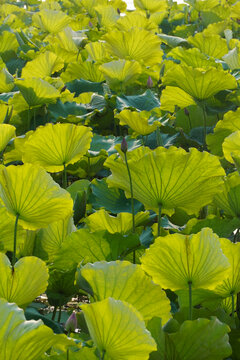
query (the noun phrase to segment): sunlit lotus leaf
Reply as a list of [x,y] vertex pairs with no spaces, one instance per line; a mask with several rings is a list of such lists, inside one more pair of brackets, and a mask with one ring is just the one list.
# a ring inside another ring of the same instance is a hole
[[222,38],[218,35],[213,34],[213,35],[202,33],[198,33],[188,38],[187,41],[191,44],[199,49],[203,53],[209,56],[211,56],[215,58],[220,59],[226,54],[228,53],[228,49],[226,40]]
[[166,10],[167,11],[163,11],[152,13],[150,17],[150,20],[158,26],[161,24],[165,17],[166,18],[168,15],[168,11]]
[[135,61],[121,60],[113,61],[104,64],[99,67],[99,69],[103,74],[109,85],[113,90],[120,91],[124,90],[127,86],[132,85],[137,79],[140,75],[142,71],[141,67],[139,63]]
[[104,43],[102,42],[89,42],[85,47],[85,49],[88,53],[91,59],[92,60],[98,63],[102,63],[107,62],[111,60],[109,55],[107,51],[106,52],[106,47]]
[[[128,163],[132,177],[133,189],[133,197],[143,203],[147,209],[151,209],[157,212],[161,204],[162,211],[168,214],[173,214],[175,208],[180,208],[184,210],[189,214],[197,213],[200,208],[210,202],[215,194],[221,190],[222,178],[224,171],[220,164],[218,159],[206,152],[200,152],[193,148],[188,152],[182,149],[171,147],[168,149],[161,147],[151,150],[146,147],[141,147],[128,153]],[[116,187],[125,190],[127,197],[130,197],[130,188],[128,174],[125,161],[116,155],[112,155],[105,161],[105,166],[110,168],[112,174],[108,179],[108,184],[112,187]]]
[[[117,233],[127,234],[132,231],[132,213],[118,213],[116,217],[111,215],[103,209],[92,214],[84,219],[84,221],[87,225],[91,232],[106,230],[112,234]],[[139,226],[147,220],[149,216],[149,212],[138,212],[135,216],[135,226]]]
[[[39,255],[37,250],[36,256],[37,255],[42,258],[47,259],[51,261],[56,253],[57,253],[66,237],[72,232],[76,230],[75,226],[74,226],[72,217],[67,217],[65,219],[51,223],[47,228],[41,230],[37,233],[36,242],[36,247],[41,249]],[[43,256],[42,254],[43,251]]]
[[10,302],[15,302],[18,306],[23,307],[34,300],[37,296],[44,292],[47,288],[48,272],[46,264],[41,260],[36,257],[30,257],[30,256],[22,258],[15,264],[14,269],[14,273],[11,264],[8,258],[5,254],[0,253],[0,265],[1,273],[0,294],[0,298],[4,298]]
[[[204,359],[205,360],[221,360],[231,355],[232,351],[231,346],[229,343],[229,337],[227,333],[230,332],[229,326],[219,321],[216,317],[212,317],[211,320],[207,319],[199,319],[192,321],[185,321],[180,327],[179,331],[167,335],[169,339],[169,344],[167,347],[167,352],[168,354],[167,359],[171,360],[175,359],[194,360]],[[178,357],[176,359],[176,353]]]
[[133,111],[126,109],[125,109],[115,116],[116,118],[120,120],[120,125],[127,125],[132,129],[138,134],[145,135],[149,134],[156,130],[157,128],[160,124],[158,121],[154,121],[153,124],[149,123],[149,119],[151,118],[151,113],[146,111],[136,112],[138,111]]
[[136,8],[154,13],[157,12],[165,11],[168,7],[168,5],[167,1],[163,0],[134,0],[134,4]]
[[76,61],[78,56],[78,48],[76,45],[73,40],[73,36],[71,28],[67,27],[62,31],[56,34],[51,34],[47,36],[47,39],[50,44],[50,48],[54,53],[65,61],[65,63],[70,63]]
[[171,67],[164,76],[162,80],[164,85],[169,85],[178,87],[185,91],[188,94],[196,99],[201,100],[206,99],[218,93],[219,91],[229,89],[236,89],[236,79],[230,74],[215,68],[211,68],[204,70],[187,66],[176,65]]
[[238,52],[238,48],[236,46],[235,48],[231,50],[224,56],[223,55],[223,59],[227,64],[231,70],[239,69],[240,67],[240,56]]
[[53,181],[52,177],[43,169],[35,165],[29,164],[25,164],[21,166],[11,166],[1,169],[0,174],[0,200],[6,208],[10,216],[15,218],[18,213],[19,217],[19,223],[24,229],[35,230],[39,228],[46,227],[52,222],[63,219],[71,214],[72,214],[73,203],[69,193],[63,189],[61,189],[59,185]]
[[131,60],[135,60],[140,62],[145,65],[154,65],[157,63],[161,63],[163,53],[160,47],[162,41],[155,35],[146,30],[133,28],[127,31],[120,31],[116,30],[104,35],[103,38],[106,42],[106,47],[109,52],[114,55],[122,59]]
[[50,348],[53,346],[63,351],[69,346],[75,345],[72,341],[67,339],[66,335],[57,335],[47,326],[45,326],[41,320],[35,321],[34,320],[26,321],[23,310],[17,307],[17,304],[9,303],[4,299],[0,299],[0,358],[7,360],[36,360]]
[[238,130],[230,135],[224,139],[224,141],[222,145],[224,157],[231,163],[234,163],[234,159],[236,156],[236,158],[240,157],[240,130]]
[[229,266],[229,261],[222,251],[218,236],[212,232],[211,228],[204,228],[197,234],[190,235],[175,234],[157,238],[154,243],[146,252],[141,259],[143,270],[147,272],[153,279],[155,283],[159,284],[164,288],[168,288],[172,290],[187,289],[190,281],[193,289],[202,288],[211,290],[226,277],[226,271]]
[[156,345],[148,330],[146,330],[143,319],[139,312],[131,305],[125,302],[111,298],[109,298],[102,301],[91,304],[82,305],[81,307],[91,336],[95,344],[101,353],[106,351],[106,356],[115,360],[135,360],[136,358],[140,360],[147,360],[149,357],[149,353],[156,350]]
[[72,124],[59,124],[61,123],[53,124],[50,123],[46,125],[39,127],[29,138],[25,143],[24,148],[23,162],[37,164],[43,167],[50,172],[58,172],[64,170],[64,165],[73,164],[82,158],[82,157],[90,147],[90,143],[92,138],[92,129],[84,126],[79,126]]
[[[119,300],[125,301],[134,306],[142,315],[146,322],[155,316],[162,318],[162,324],[165,324],[170,318],[170,302],[159,285],[154,284],[148,276],[144,272],[139,265],[135,265],[127,261],[103,262],[104,261],[86,265],[80,270],[81,274],[91,287],[93,294],[94,301],[100,301],[109,297]],[[148,301],[146,301],[145,295],[148,294]]]
[[[9,251],[13,251],[14,226],[14,219],[10,218],[5,207],[0,206],[0,235],[1,233],[0,242],[0,251],[5,251],[3,252]],[[24,230],[19,226],[17,230],[17,240],[18,238],[17,246],[17,251],[19,246],[25,242],[26,238],[26,231]]]
[[208,11],[213,8],[217,6],[219,4],[218,0],[186,0],[186,3],[190,4],[192,7],[198,11]]
[[19,80],[15,81],[15,83],[19,89],[25,100],[29,106],[30,107],[35,107],[47,104],[56,102],[56,100],[60,95],[59,91],[54,87],[48,83],[48,82],[41,79],[35,78],[31,78],[33,79]]
[[0,54],[4,59],[8,60],[9,56],[11,58],[13,53],[17,52],[19,45],[19,44],[14,33],[7,31],[3,31],[0,36]]
[[12,75],[7,71],[8,70],[4,68],[0,70],[0,93],[11,92],[15,85],[14,83],[14,79]]
[[218,206],[221,210],[223,210],[226,215],[229,215],[235,217],[240,217],[240,177],[237,171],[233,173],[231,173],[225,178],[224,185],[224,191],[220,194],[216,195],[214,198],[214,204]]
[[230,267],[227,272],[227,277],[216,287],[215,292],[216,292],[222,296],[227,297],[231,296],[232,295],[236,295],[240,290],[240,243],[232,243],[230,240],[222,238],[221,240],[220,238],[221,247],[224,254],[228,259],[230,263]]
[[134,27],[143,29],[151,31],[152,30],[157,30],[157,27],[155,23],[151,21],[151,19],[146,18],[145,14],[141,12],[135,11],[134,12],[130,12],[125,15],[127,16],[122,17],[118,20],[116,24],[118,29],[123,31],[127,31],[132,28]]
[[175,112],[175,107],[177,106],[182,109],[187,107],[191,105],[196,105],[196,103],[193,97],[180,88],[173,86],[165,86],[167,87],[162,90],[161,99],[161,110],[167,110],[171,112]]
[[0,103],[0,123],[1,125],[4,121],[11,108],[11,107],[7,105],[9,104],[2,103]]
[[48,51],[44,53],[40,53],[34,60],[28,62],[25,66],[22,71],[22,77],[25,78],[30,78],[34,77],[39,78],[43,78],[49,76],[50,76],[54,73],[59,71],[60,70],[64,67],[64,62],[53,53],[53,52]]
[[60,11],[52,10],[48,9],[44,9],[39,12],[36,12],[32,17],[34,25],[38,27],[42,30],[53,34],[56,34],[62,30],[70,23],[71,19],[70,17],[69,17],[64,13]]
[[225,138],[227,137],[234,132],[240,130],[240,108],[239,108],[235,111],[229,111],[225,114],[224,115],[223,120],[219,120],[216,125],[214,129],[214,133],[212,134],[208,134],[206,139],[209,148],[213,154],[221,156],[223,155],[222,150],[222,144]]
[[24,145],[27,140],[29,137],[33,132],[32,130],[27,132],[26,132],[24,136],[16,137],[14,138],[13,143],[13,149],[4,153],[4,163],[8,163],[12,161],[22,161],[22,156],[24,152]]
[[61,77],[64,82],[69,82],[76,79],[83,79],[88,80],[94,82],[100,82],[104,81],[103,73],[99,70],[99,66],[89,61],[84,61],[86,62],[71,62],[68,66],[65,72],[61,74]]
[[97,16],[98,22],[100,26],[107,29],[110,28],[115,25],[116,21],[120,18],[120,16],[117,11],[114,7],[109,5],[110,6],[103,5],[99,5],[95,7],[95,9]]
[[12,138],[16,136],[15,132],[16,130],[17,129],[13,126],[8,124],[0,124],[0,153],[4,150],[8,143]]
[[240,17],[240,5],[237,1],[231,8],[231,17],[235,19],[239,19]]
[[95,15],[95,7],[98,5],[106,5],[106,1],[104,0],[81,0],[81,4],[85,9],[90,16],[94,17]]
[[221,64],[216,63],[214,58],[209,58],[201,52],[198,48],[186,49],[183,48],[179,46],[171,50],[168,54],[169,57],[173,57],[175,59],[180,60],[182,65],[190,66],[196,68],[207,69],[210,67],[215,67],[220,69],[222,68]]

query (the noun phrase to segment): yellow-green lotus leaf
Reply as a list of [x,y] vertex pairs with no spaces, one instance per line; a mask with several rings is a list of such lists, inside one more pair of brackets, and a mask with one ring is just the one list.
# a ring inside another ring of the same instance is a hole
[[238,2],[236,2],[231,8],[231,17],[235,19],[239,19],[240,17],[240,3]]
[[226,271],[229,267],[229,261],[222,251],[218,236],[209,228],[203,228],[199,233],[191,235],[174,234],[163,237],[158,237],[141,258],[142,268],[152,277],[154,282],[161,285],[164,288],[168,288],[172,290],[188,289],[190,281],[193,289],[203,288],[211,290],[226,277]]
[[[224,171],[216,157],[206,152],[200,152],[193,148],[188,152],[180,148],[172,147],[168,149],[161,147],[151,150],[146,147],[141,147],[127,153],[128,158],[128,163],[131,174],[133,186],[133,197],[143,203],[147,209],[151,209],[157,212],[161,204],[162,211],[170,215],[174,213],[174,208],[180,208],[184,210],[189,214],[197,213],[201,207],[210,203],[214,195],[222,190],[221,187]],[[114,154],[109,157],[105,162],[105,166],[110,168],[112,175],[108,177],[107,181],[110,186],[122,189],[126,192],[127,197],[130,197],[130,188],[128,174],[125,161]]]
[[121,31],[115,30],[103,36],[103,40],[106,40],[106,45],[107,51],[121,59],[131,60],[135,60],[145,65],[151,66],[161,62],[163,53],[160,47],[162,41],[155,35],[146,30],[133,28],[127,31]]
[[75,226],[74,226],[72,217],[66,217],[65,219],[51,223],[48,227],[40,230],[37,234],[36,240],[37,248],[40,247],[44,254],[40,257],[46,259],[50,261],[54,258],[54,256],[60,249],[63,242],[67,236],[72,232],[76,230]]
[[34,77],[39,78],[50,77],[53,73],[57,72],[63,68],[64,67],[64,63],[61,58],[57,57],[57,55],[52,52],[48,51],[44,52],[46,53],[41,53],[33,60],[28,62],[25,66],[22,71],[22,78],[30,78]]
[[83,62],[71,62],[68,66],[65,72],[61,74],[61,77],[64,82],[69,82],[76,79],[83,79],[88,80],[94,82],[100,82],[104,81],[104,77],[102,73],[99,69],[99,65],[96,64],[90,61],[87,61]]
[[162,79],[164,85],[169,85],[173,86],[178,87],[183,90],[189,95],[198,100],[203,100],[208,98],[218,93],[219,91],[229,89],[235,89],[237,85],[236,80],[232,75],[221,70],[214,68],[210,68],[206,70],[179,65],[173,65],[167,72]]
[[60,97],[60,92],[53,86],[48,83],[48,82],[41,79],[35,78],[30,78],[32,79],[20,80],[15,81],[15,83],[18,87],[22,95],[27,103],[29,107],[35,107],[47,104],[56,102],[57,98]]
[[224,156],[230,163],[234,163],[234,157],[237,157],[237,159],[240,155],[240,130],[238,130],[227,137],[225,138],[223,143],[222,146]]
[[187,107],[191,105],[196,105],[196,103],[193,97],[180,88],[173,86],[165,86],[167,87],[162,90],[161,99],[161,110],[166,110],[174,113],[176,105],[177,107],[183,108]]
[[0,36],[0,55],[2,55],[6,54],[6,57],[8,52],[17,52],[19,45],[18,40],[17,42],[16,36],[13,32],[7,31],[3,31]]
[[216,287],[215,292],[221,295],[221,296],[228,297],[232,295],[237,295],[237,294],[240,290],[240,243],[234,243],[227,239],[222,238],[221,240],[220,238],[221,247],[224,254],[227,258],[230,263],[230,268],[229,268],[227,273],[227,277],[225,277],[221,284],[220,284]]
[[126,109],[125,109],[115,116],[115,117],[120,120],[120,125],[128,125],[132,130],[138,134],[145,135],[147,135],[155,131],[160,124],[157,120],[152,124],[151,125],[148,121],[151,116],[151,113],[147,111],[140,111],[142,112],[133,111]]
[[120,90],[121,91],[130,85],[132,85],[139,77],[142,72],[142,69],[139,63],[135,61],[121,60],[113,61],[104,64],[99,67],[99,69],[103,74],[111,89],[116,91]]
[[99,5],[95,7],[95,10],[97,15],[98,23],[100,26],[100,27],[108,29],[115,25],[115,24],[120,17],[120,16],[117,11],[113,6],[107,5],[109,6],[103,5]]
[[5,103],[0,103],[0,124],[2,124],[5,120],[6,116],[8,115],[11,108],[12,107]]
[[32,18],[34,25],[40,28],[40,29],[49,33],[56,34],[61,31],[70,23],[71,20],[72,19],[63,12],[54,10],[46,9],[44,9],[40,11],[35,13]]
[[89,42],[85,47],[85,49],[89,55],[91,60],[101,64],[102,63],[107,62],[111,60],[109,55],[106,49],[105,43],[101,42]]
[[59,57],[63,59],[66,64],[76,61],[78,56],[78,48],[73,40],[73,37],[71,28],[67,27],[62,31],[56,34],[51,34],[47,36],[47,39],[50,45],[50,49]]
[[106,5],[106,0],[81,0],[81,4],[85,9],[90,16],[93,17],[95,16],[95,7],[98,5]]
[[14,83],[14,79],[12,75],[7,71],[8,70],[4,68],[0,70],[0,93],[11,92],[15,85]]
[[4,150],[8,143],[12,138],[16,136],[15,132],[16,130],[17,129],[13,126],[8,124],[0,124],[0,153]]
[[43,167],[50,172],[57,172],[61,171],[69,164],[73,164],[82,158],[82,156],[89,150],[92,137],[92,129],[84,126],[79,126],[72,124],[64,124],[58,123],[54,125],[50,123],[46,125],[38,127],[37,129],[29,138],[25,143],[24,147],[23,162],[37,164]]
[[235,48],[231,50],[224,56],[223,55],[223,59],[227,64],[231,70],[239,69],[240,67],[240,55],[236,46]]
[[152,23],[151,19],[146,18],[145,14],[139,11],[133,11],[135,12],[130,12],[125,15],[127,16],[122,17],[117,21],[116,25],[119,30],[126,31],[134,27],[136,28],[143,29],[150,31],[156,30],[157,32],[157,26],[153,21]]
[[46,264],[39,258],[30,256],[21,258],[14,266],[14,273],[11,264],[8,258],[5,254],[0,253],[0,267],[1,271],[0,294],[0,298],[4,298],[10,302],[15,302],[18,306],[22,307],[33,301],[36,297],[45,291],[47,287],[48,274],[48,270]]
[[68,192],[61,188],[58,184],[54,182],[52,178],[44,169],[32,164],[26,164],[19,166],[10,166],[6,168],[0,169],[0,201],[6,208],[10,216],[16,218],[17,213],[19,216],[19,223],[24,229],[35,230],[43,227],[47,227],[52,222],[63,219],[72,214],[73,202]]
[[35,321],[36,320],[26,321],[23,310],[17,307],[17,304],[9,303],[4,299],[0,299],[0,358],[6,360],[35,360],[40,358],[48,350],[53,346],[61,351],[65,351],[68,346],[74,345],[74,342],[70,340],[63,334],[59,335],[54,334],[52,330],[47,326],[45,326],[41,320]]
[[221,210],[223,210],[226,215],[229,215],[233,217],[240,217],[240,176],[237,172],[233,172],[228,175],[225,179],[224,184],[224,189],[222,193],[221,194],[217,194],[214,198],[214,204],[218,206]]
[[193,36],[190,36],[187,40],[188,42],[199,49],[204,54],[215,58],[220,59],[226,54],[228,53],[228,49],[226,40],[222,38],[219,35],[213,34],[198,33]]
[[[103,209],[98,211],[97,211],[84,219],[84,221],[87,225],[91,232],[106,230],[110,233],[114,234],[115,233],[119,233],[126,234],[132,231],[132,214],[124,212],[118,213],[116,217],[111,215]],[[135,216],[135,226],[139,226],[147,220],[149,216],[149,212],[138,212]]]
[[138,9],[139,9],[151,12],[151,13],[160,12],[167,10],[168,6],[168,4],[166,0],[134,0],[134,6]]
[[189,3],[194,9],[196,9],[198,11],[209,11],[211,9],[216,7],[219,3],[219,1],[217,0],[189,0],[185,2]]
[[33,132],[33,130],[26,132],[23,136],[15,137],[13,141],[13,149],[11,146],[10,150],[6,152],[5,150],[4,154],[4,163],[8,163],[14,161],[22,161],[22,156],[24,152],[24,145],[27,140],[29,137]]
[[[91,264],[88,264],[81,268],[80,273],[92,288],[94,301],[100,301],[105,299],[111,297],[117,300],[125,301],[134,306],[142,315],[145,321],[150,320],[154,316],[162,318],[162,322],[163,326],[171,317],[170,310],[170,302],[165,293],[159,285],[154,284],[148,276],[144,272],[139,265],[133,264],[127,261],[118,261],[106,262],[102,261]],[[148,293],[148,300],[144,297]]]
[[217,63],[216,63],[214,58],[210,58],[205,55],[197,48],[185,49],[181,47],[177,47],[173,49],[168,53],[168,57],[172,57],[175,59],[180,60],[182,65],[190,66],[194,68],[208,69],[210,67],[215,67],[221,69],[222,69],[222,65]]
[[142,316],[131,304],[110,298],[98,302],[81,306],[91,337],[102,355],[105,351],[107,358],[117,360],[148,360],[151,352],[157,349],[155,342],[146,328]]

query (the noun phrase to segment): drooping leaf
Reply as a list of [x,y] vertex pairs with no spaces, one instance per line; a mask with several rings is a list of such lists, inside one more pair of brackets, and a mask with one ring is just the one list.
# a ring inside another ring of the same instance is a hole
[[8,124],[0,124],[0,153],[4,150],[8,143],[12,138],[16,136],[15,132],[16,130],[17,129],[13,126]]
[[172,290],[187,289],[190,281],[193,289],[201,288],[214,289],[222,280],[226,275],[226,271],[229,267],[229,263],[225,255],[222,253],[219,240],[217,235],[213,234],[212,230],[208,228],[204,228],[198,234],[188,235],[175,234],[157,238],[154,243],[150,248],[146,250],[145,254],[141,259],[143,270],[147,272],[153,278],[154,282]]
[[63,170],[66,165],[73,164],[82,158],[89,148],[92,136],[92,133],[90,128],[82,126],[77,126],[73,124],[61,124],[49,124],[39,127],[29,138],[25,143],[23,158],[24,163],[31,163],[39,165],[43,167],[48,171],[53,172],[58,172]]
[[239,54],[238,49],[236,46],[234,49],[230,50],[227,54],[223,56],[223,59],[227,64],[231,70],[240,69],[240,58]]
[[0,70],[0,93],[7,93],[13,90],[14,86],[14,79],[12,75],[7,71],[8,70],[4,68]]
[[43,169],[31,164],[25,164],[21,166],[11,166],[1,169],[0,174],[0,200],[5,206],[9,215],[14,219],[18,213],[19,219],[19,223],[24,229],[35,230],[42,227],[47,227],[49,223],[63,219],[71,214],[73,204],[69,193],[56,184],[48,173]]
[[149,332],[146,330],[144,322],[139,312],[131,305],[125,302],[111,298],[109,298],[98,302],[81,306],[83,312],[92,338],[100,353],[104,352],[110,358],[117,360],[135,360],[136,356],[140,360],[147,360],[150,352],[156,350],[156,345]]
[[[93,264],[88,264],[80,269],[80,273],[90,286],[93,292],[94,301],[100,301],[109,297],[119,300],[125,301],[134,306],[142,315],[146,322],[155,316],[162,318],[162,323],[165,324],[171,316],[170,313],[170,303],[160,286],[153,283],[149,277],[144,273],[139,265],[135,265],[125,261],[116,261],[114,262],[97,262]],[[148,295],[148,301],[146,301],[145,296],[146,292]]]
[[132,95],[128,96],[124,95],[120,96],[117,97],[117,109],[120,111],[124,110],[124,108],[133,108],[134,110],[145,111],[143,110],[149,111],[155,108],[160,106],[160,102],[158,98],[152,91],[148,89],[147,91],[140,95]]

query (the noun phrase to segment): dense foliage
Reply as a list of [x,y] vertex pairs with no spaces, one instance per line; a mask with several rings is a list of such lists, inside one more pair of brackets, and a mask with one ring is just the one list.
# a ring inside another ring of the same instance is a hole
[[[239,88],[240,70],[240,2],[233,0],[190,0],[183,4],[165,0],[134,0],[136,10],[127,12],[124,0],[0,1],[0,325],[0,358],[4,360],[209,360],[240,359],[240,92]],[[35,299],[46,293],[48,304],[55,309],[49,314],[45,304]],[[78,304],[74,312],[69,301],[77,297]]]

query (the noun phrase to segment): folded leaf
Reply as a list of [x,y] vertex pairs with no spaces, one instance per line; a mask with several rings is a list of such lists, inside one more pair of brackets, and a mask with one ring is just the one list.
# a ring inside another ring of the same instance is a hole
[[12,138],[16,136],[15,132],[16,130],[17,129],[13,126],[8,124],[0,124],[0,153],[4,150],[8,143]]
[[228,175],[225,179],[224,184],[224,189],[222,193],[218,195],[215,196],[214,199],[213,203],[217,206],[222,210],[223,210],[226,215],[230,215],[230,216],[239,218],[240,216],[240,177],[238,173],[239,172],[233,172]]
[[12,91],[15,85],[14,84],[14,79],[12,75],[4,68],[0,70],[0,93],[5,93]]
[[229,162],[234,164],[234,158],[237,157],[237,159],[240,155],[240,130],[238,130],[227,137],[225,138],[223,143],[222,146],[224,156]]

